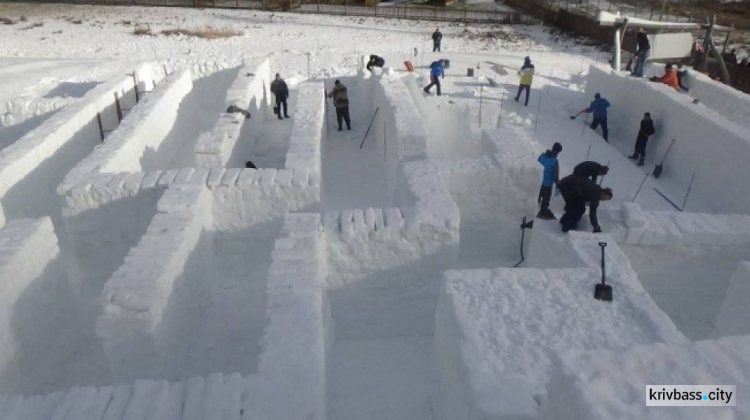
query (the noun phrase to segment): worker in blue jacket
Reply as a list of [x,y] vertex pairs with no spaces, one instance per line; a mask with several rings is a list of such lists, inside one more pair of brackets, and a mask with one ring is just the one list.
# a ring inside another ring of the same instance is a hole
[[437,62],[433,62],[430,67],[431,68],[430,75],[430,81],[431,83],[424,88],[424,92],[429,93],[432,86],[437,86],[437,95],[440,96],[441,94],[441,89],[440,78],[444,78],[444,64],[443,60],[438,60]]
[[549,209],[549,205],[552,193],[553,186],[557,184],[559,180],[559,164],[557,158],[558,154],[562,151],[562,147],[560,143],[555,143],[551,150],[547,150],[538,157],[538,162],[544,167],[542,183],[538,197],[538,202],[541,207],[536,217],[546,220],[554,220],[555,216]]
[[580,112],[581,113],[593,113],[593,120],[590,127],[594,131],[600,124],[602,128],[602,133],[604,140],[608,142],[607,110],[610,106],[610,104],[606,99],[601,97],[600,93],[596,93],[594,101],[591,102],[590,106]]

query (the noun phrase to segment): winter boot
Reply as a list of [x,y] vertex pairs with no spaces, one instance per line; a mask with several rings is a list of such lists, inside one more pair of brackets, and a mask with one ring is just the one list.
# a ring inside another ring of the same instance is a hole
[[552,212],[549,209],[545,210],[539,211],[536,217],[541,219],[544,220],[556,220],[556,218]]
[[638,161],[637,166],[644,166],[644,159],[642,156]]
[[634,160],[638,159],[638,156],[635,154],[628,156],[629,159]]

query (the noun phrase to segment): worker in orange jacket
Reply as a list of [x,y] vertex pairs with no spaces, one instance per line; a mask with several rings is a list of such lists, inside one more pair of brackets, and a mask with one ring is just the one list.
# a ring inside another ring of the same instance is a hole
[[662,83],[667,85],[673,88],[677,91],[681,90],[680,89],[678,77],[676,72],[671,64],[667,64],[665,67],[665,74],[660,77],[653,76],[650,80],[656,82]]

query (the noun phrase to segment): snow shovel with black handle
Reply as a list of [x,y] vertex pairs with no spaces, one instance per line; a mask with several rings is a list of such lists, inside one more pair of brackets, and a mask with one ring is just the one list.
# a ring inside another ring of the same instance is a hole
[[668,148],[660,164],[656,165],[655,169],[654,167],[653,175],[655,178],[659,178],[663,170],[663,165],[671,149],[675,142],[675,139],[673,139]]
[[601,251],[602,255],[601,260],[602,274],[601,283],[597,284],[596,283],[594,297],[598,300],[605,301],[609,302],[613,300],[612,286],[606,284],[605,263],[605,248],[608,244],[605,242],[599,242],[599,246],[601,247]]

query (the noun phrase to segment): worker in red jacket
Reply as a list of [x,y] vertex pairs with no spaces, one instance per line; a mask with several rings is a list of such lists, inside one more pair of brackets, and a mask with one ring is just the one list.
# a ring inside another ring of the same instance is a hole
[[650,80],[656,82],[662,83],[672,87],[677,91],[681,90],[680,89],[678,77],[676,72],[671,64],[667,64],[665,67],[665,74],[660,77],[653,76]]

